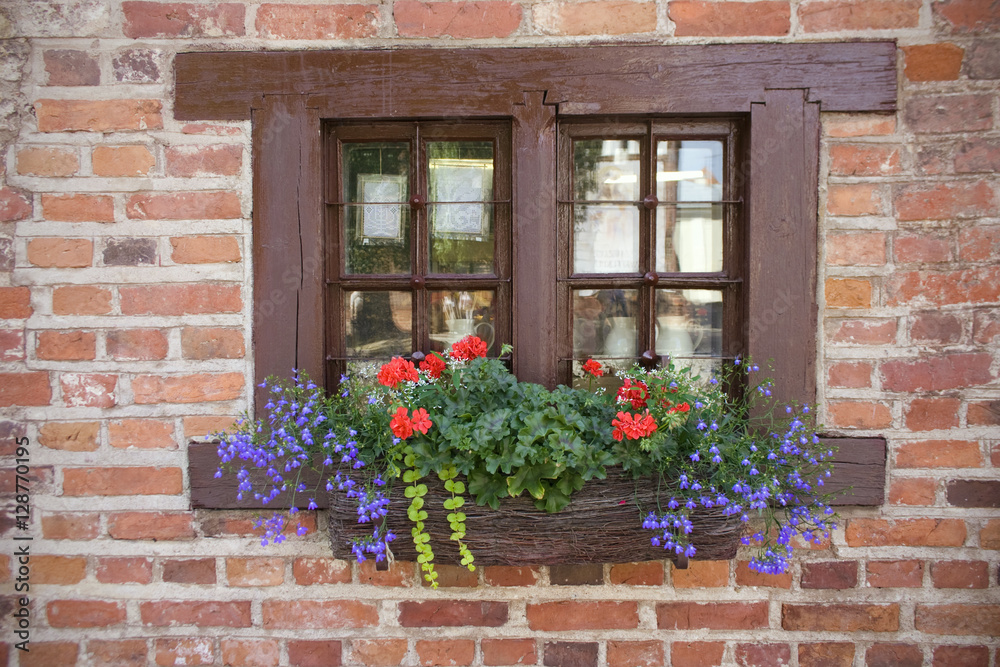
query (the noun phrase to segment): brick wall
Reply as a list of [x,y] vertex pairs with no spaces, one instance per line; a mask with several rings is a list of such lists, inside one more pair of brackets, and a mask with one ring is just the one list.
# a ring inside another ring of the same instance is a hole
[[[0,6],[0,313],[0,455],[12,467],[15,438],[30,439],[32,521],[28,532],[15,527],[12,474],[2,478],[4,537],[30,535],[30,654],[13,648],[14,541],[0,555],[5,630],[0,665],[567,665],[998,665],[1000,525],[1000,214],[999,7],[992,0],[852,0],[479,2],[388,1],[374,4],[262,2],[183,3],[106,0],[31,0]],[[744,562],[695,562],[685,571],[660,562],[585,567],[441,569],[442,589],[423,588],[412,563],[397,563],[387,572],[331,559],[321,531],[267,551],[256,545],[247,513],[189,510],[184,443],[226,425],[248,405],[251,181],[249,123],[186,123],[172,118],[172,57],[178,50],[571,44],[595,42],[677,43],[834,40],[848,38],[898,39],[900,111],[893,116],[825,114],[821,156],[820,383],[823,420],[840,434],[885,434],[890,445],[886,501],[880,510],[851,510],[831,542],[802,553],[789,576],[761,577]]]

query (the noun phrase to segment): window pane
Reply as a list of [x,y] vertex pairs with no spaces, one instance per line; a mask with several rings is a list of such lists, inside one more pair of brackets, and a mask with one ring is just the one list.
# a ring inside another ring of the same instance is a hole
[[488,353],[492,354],[495,350],[494,293],[488,289],[474,291],[429,291],[430,305],[430,329],[431,347],[433,351],[443,351],[459,340],[469,335],[476,335],[487,343]]
[[699,204],[659,205],[656,212],[656,271],[661,272],[722,272],[722,204]]
[[636,321],[638,313],[638,289],[585,289],[573,291],[573,357],[578,358],[621,358],[613,364],[620,367],[630,367],[637,355],[638,339]]
[[636,206],[608,205],[574,205],[574,273],[636,273],[639,269],[639,245],[640,235],[639,211]]
[[390,357],[396,355],[409,355],[412,351],[412,298],[410,292],[398,291],[353,291],[345,294],[346,352],[347,356],[368,357]]
[[656,196],[661,201],[722,201],[723,164],[723,145],[721,141],[679,141],[657,141],[656,150]]
[[640,143],[636,140],[606,139],[586,139],[573,142],[574,159],[573,188],[575,200],[630,201],[637,202],[641,198],[639,194],[640,154]]
[[430,246],[430,273],[492,274],[494,253],[493,201],[494,149],[492,141],[436,141],[427,143],[429,216],[431,241]]
[[411,272],[409,186],[409,144],[405,142],[381,143],[344,143],[343,148],[343,201],[356,204],[345,206],[345,274],[403,274]]
[[659,289],[656,296],[657,332],[655,352],[673,357],[686,357],[703,356],[722,357],[722,292],[717,290],[679,289]]

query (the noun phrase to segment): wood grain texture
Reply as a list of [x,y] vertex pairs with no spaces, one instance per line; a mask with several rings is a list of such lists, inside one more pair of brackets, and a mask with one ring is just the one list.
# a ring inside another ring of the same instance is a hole
[[895,44],[891,42],[842,42],[834,43],[476,49],[403,49],[370,51],[227,52],[183,53],[175,57],[175,114],[178,120],[236,120],[249,118],[253,104],[263,95],[307,96],[312,107],[337,118],[406,117],[447,107],[454,116],[508,115],[511,98],[529,90],[547,91],[546,101],[559,104],[560,115],[583,114],[745,112],[751,103],[762,102],[765,89],[810,89],[810,101],[822,103],[824,111],[894,111],[896,104]]

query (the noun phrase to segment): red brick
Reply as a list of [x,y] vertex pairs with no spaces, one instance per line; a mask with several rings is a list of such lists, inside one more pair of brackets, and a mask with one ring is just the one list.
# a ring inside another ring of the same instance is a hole
[[97,578],[99,582],[110,584],[125,584],[129,583],[146,584],[152,582],[152,559],[137,557],[100,557],[97,564]]
[[142,145],[131,145],[127,146],[95,146],[92,153],[92,170],[95,175],[109,177],[134,177],[148,175],[155,164],[155,158],[147,147]]
[[901,185],[895,190],[894,201],[898,219],[903,221],[918,220],[949,220],[955,218],[988,215],[994,208],[995,192],[987,182],[980,181],[975,183],[955,182],[940,183],[932,185],[916,184]]
[[917,604],[915,616],[915,626],[917,630],[930,634],[949,635],[982,635],[990,637],[1000,636],[1000,605],[972,604],[947,604],[939,605]]
[[937,306],[970,303],[986,303],[1000,300],[1000,267],[985,267],[980,268],[948,272],[916,271],[897,273],[890,282],[888,292],[890,306],[903,305]]
[[126,216],[131,219],[152,219],[171,220],[234,219],[242,216],[239,194],[231,191],[210,191],[204,192],[140,193],[129,196],[126,202]]
[[749,586],[775,588],[783,588],[787,589],[791,587],[792,579],[792,572],[787,572],[780,574],[773,575],[756,572],[749,569],[749,561],[741,561],[737,562],[735,570],[735,581],[738,586]]
[[782,604],[782,628],[786,630],[807,631],[856,632],[860,631],[883,632],[894,632],[899,630],[899,604],[789,604]]
[[955,313],[938,311],[917,312],[914,316],[910,328],[911,341],[925,343],[934,343],[943,345],[954,344],[962,342],[964,325],[961,317]]
[[43,58],[45,70],[48,76],[47,81],[48,86],[95,86],[100,84],[100,68],[96,56],[83,51],[68,49],[56,49],[43,51]]
[[539,568],[531,566],[487,566],[482,569],[485,584],[492,586],[532,586],[537,584],[540,576]]
[[982,458],[978,442],[958,440],[926,440],[900,443],[895,449],[896,468],[957,468],[980,467],[982,463]]
[[312,585],[346,583],[351,583],[351,567],[349,561],[331,558],[296,558],[293,563],[293,577],[298,585]]
[[557,3],[536,5],[533,10],[534,25],[545,34],[576,35],[620,35],[653,32],[656,28],[656,8],[652,4],[625,0],[598,0],[594,1]]
[[849,266],[880,266],[885,264],[886,258],[886,249],[885,234],[881,232],[863,232],[859,233],[832,234],[827,236],[826,255],[826,263],[830,265]]
[[926,176],[936,176],[951,173],[954,159],[954,147],[949,144],[935,144],[916,145],[914,155],[915,161],[914,165],[915,173]]
[[824,114],[824,127],[828,136],[838,138],[847,138],[891,135],[895,133],[896,127],[895,116],[867,113],[855,115],[847,114]]
[[917,0],[834,0],[804,3],[798,7],[799,22],[806,32],[823,32],[853,30],[888,30],[904,28],[914,28],[918,26],[921,2]]
[[889,391],[911,392],[922,391],[940,391],[986,384],[992,381],[994,377],[990,370],[992,359],[988,353],[954,353],[924,357],[916,360],[902,359],[889,361],[882,364],[883,388]]
[[44,513],[41,519],[42,535],[45,539],[60,540],[93,540],[99,535],[99,515],[95,513],[66,513]]
[[727,602],[705,603],[683,602],[664,602],[656,604],[657,624],[658,629],[671,629],[686,630],[703,628],[708,629],[734,630],[767,628],[769,624],[768,619],[768,602]]
[[867,585],[876,588],[918,588],[922,586],[923,570],[923,562],[915,560],[903,560],[899,561],[868,561],[867,566]]
[[215,663],[214,640],[210,638],[192,638],[186,639],[162,638],[156,640],[155,649],[155,656],[156,664],[164,666],[187,665],[210,665]]
[[27,287],[0,287],[0,319],[24,319],[30,317],[33,312],[33,309],[30,304],[30,289]]
[[90,639],[87,643],[87,648],[92,660],[91,664],[103,667],[142,667],[147,665],[147,645],[145,639],[134,639],[117,641]]
[[18,663],[20,667],[52,667],[58,665],[77,665],[78,644],[74,642],[40,642],[32,640],[29,646],[29,651],[21,653]]
[[51,389],[48,372],[28,372],[26,373],[0,373],[0,407],[8,407],[16,405],[27,406],[44,406],[49,405],[51,398]]
[[830,364],[828,371],[828,384],[832,387],[863,388],[871,386],[872,365],[867,362],[838,362]]
[[829,642],[823,643],[799,643],[798,648],[799,667],[851,667],[854,663],[855,647],[853,643]]
[[958,425],[958,412],[960,405],[959,399],[949,398],[916,398],[911,400],[906,409],[905,419],[906,427],[912,431],[921,431],[951,428]]
[[984,172],[991,173],[1000,171],[1000,142],[988,139],[978,139],[966,142],[961,145],[955,155],[954,166],[956,173],[971,173]]
[[217,583],[215,558],[201,558],[199,559],[172,559],[164,561],[162,565],[162,578],[165,583],[196,584],[208,585]]
[[168,37],[195,38],[205,37],[212,38],[240,36],[245,34],[245,6],[238,3],[164,3],[126,0],[122,5],[124,20],[123,30],[126,37],[133,38]]
[[856,588],[858,581],[858,565],[856,561],[842,560],[844,561],[814,562],[806,562],[802,564],[801,587],[805,589],[834,589],[838,590]]
[[46,268],[79,268],[91,266],[93,257],[93,243],[90,239],[68,238],[50,238],[44,237],[29,240],[27,247],[27,257],[29,262],[36,266]]
[[284,560],[280,558],[226,558],[226,565],[227,582],[229,586],[252,587],[263,587],[280,585],[284,580]]
[[830,340],[839,343],[846,343],[866,345],[881,345],[894,343],[896,339],[897,324],[895,320],[855,319],[827,319],[827,335]]
[[239,667],[274,667],[279,664],[280,656],[280,650],[278,642],[274,640],[257,640],[223,639],[219,642],[224,664],[228,666]]
[[870,308],[872,304],[872,284],[868,280],[854,279],[842,279],[828,278],[825,283],[825,295],[827,308]]
[[338,641],[290,641],[287,645],[289,664],[293,667],[340,667],[342,663],[342,643]]
[[7,187],[0,187],[0,222],[10,222],[28,219],[32,214],[32,204],[30,196],[18,190]]
[[192,523],[192,517],[189,513],[177,512],[122,512],[109,515],[108,526],[108,533],[113,539],[132,540],[166,540],[193,539],[195,535]]
[[881,176],[898,174],[901,170],[899,149],[897,146],[881,144],[832,144],[829,149],[830,159],[830,170],[832,174],[848,176]]
[[35,104],[39,132],[81,131],[104,132],[161,129],[163,125],[161,114],[162,103],[157,99],[76,100],[40,99]]
[[473,662],[475,653],[475,641],[470,639],[448,639],[444,640],[417,640],[416,649],[421,666],[430,667],[460,665],[468,665]]
[[185,237],[174,237],[170,239],[172,250],[171,260],[179,264],[192,264],[238,262],[242,259],[237,238],[230,236],[187,236]]
[[829,403],[828,410],[832,424],[844,428],[875,429],[881,429],[889,427],[892,423],[892,414],[886,405],[869,401],[838,401]]
[[549,566],[549,581],[550,585],[566,586],[599,585],[604,584],[604,567],[598,563],[584,563],[582,564],[557,564]]
[[983,32],[1000,30],[1000,18],[993,0],[944,0],[931,5],[934,16],[944,20],[953,32]]
[[905,124],[917,133],[950,133],[988,130],[993,127],[991,104],[992,97],[988,95],[976,94],[946,95],[920,95],[912,97],[904,107]]
[[185,417],[183,421],[184,437],[188,438],[205,436],[228,430],[235,424],[235,418],[230,416],[216,416],[199,416]]
[[900,519],[891,521],[883,519],[851,519],[847,521],[846,536],[847,545],[852,547],[869,546],[963,546],[966,536],[966,529],[964,521],[957,519],[916,518],[918,519]]
[[672,583],[675,588],[700,588],[723,587],[728,585],[729,575],[729,561],[689,561],[687,569],[672,568]]
[[764,36],[779,36],[788,34],[790,27],[790,7],[788,2],[777,0],[761,0],[746,3],[726,2],[712,2],[700,0],[675,0],[668,5],[668,18],[675,23],[674,36],[711,36],[715,37]]
[[44,331],[37,334],[36,355],[39,359],[50,360],[93,360],[96,355],[96,336],[93,332],[75,331]]
[[664,571],[662,562],[656,561],[616,564],[611,566],[609,577],[609,583],[619,585],[648,586],[661,586],[664,581]]
[[925,478],[903,478],[892,481],[889,492],[889,504],[894,505],[906,505],[931,506],[935,504],[936,490],[937,483],[935,479]]
[[245,354],[243,331],[236,329],[184,327],[181,333],[181,351],[184,358],[201,360],[222,358],[229,359],[235,359],[242,358]]
[[378,625],[378,612],[373,604],[352,600],[295,600],[291,601],[270,599],[262,602],[263,627],[267,629],[289,628],[296,629],[318,629],[372,627]]
[[1000,425],[1000,401],[986,401],[984,402],[970,402],[968,406],[967,417],[968,424],[971,426],[989,426]]
[[672,667],[714,667],[721,664],[725,648],[725,642],[672,642],[670,651]]
[[607,646],[607,667],[659,667],[664,664],[663,641],[608,641]]
[[211,374],[204,373],[192,375],[163,377],[147,375],[133,377],[132,386],[135,404],[180,403],[197,403],[217,401],[235,400],[243,395],[244,376],[239,373]]
[[962,260],[969,261],[988,261],[1000,258],[1000,226],[978,226],[960,230],[959,238],[959,255]]
[[63,495],[72,496],[137,495],[175,495],[183,492],[182,474],[180,468],[174,467],[159,468],[155,467],[93,467],[89,468],[66,468],[63,473]]
[[537,631],[586,630],[597,629],[629,629],[638,627],[638,610],[636,602],[586,601],[558,601],[544,603],[528,604],[526,610],[528,624],[531,629]]
[[177,444],[174,438],[174,425],[168,421],[153,419],[125,419],[108,423],[110,446],[117,448],[160,449],[177,449]]
[[741,643],[736,645],[735,654],[737,664],[743,667],[781,666],[790,664],[791,656],[791,650],[788,644],[764,643]]
[[931,565],[931,576],[933,587],[938,588],[983,589],[989,587],[989,564],[985,561],[933,561]]
[[25,358],[24,335],[24,330],[0,329],[0,361],[20,361]]
[[123,624],[126,619],[125,607],[123,603],[95,600],[55,600],[47,603],[46,608],[46,616],[51,627],[66,628],[101,627]]
[[393,16],[399,37],[430,37],[475,38],[479,39],[508,37],[517,30],[521,23],[522,13],[520,5],[500,0],[479,0],[468,2],[422,2],[415,0],[398,0],[393,6]]
[[964,49],[952,43],[937,43],[933,44],[906,46],[902,47],[905,60],[905,75],[908,80],[918,82],[958,80],[964,55]]
[[165,149],[166,175],[177,177],[234,176],[239,174],[242,166],[242,146],[235,144],[169,146]]
[[407,652],[407,639],[375,639],[371,640],[355,639],[351,643],[353,659],[369,667],[388,667],[401,664]]
[[32,554],[30,558],[30,570],[31,578],[30,583],[35,584],[68,585],[77,584],[86,577],[86,557],[59,556]]
[[166,358],[168,350],[168,341],[163,331],[155,329],[115,329],[107,333],[106,347],[108,355],[114,359],[123,361],[142,360],[158,360]]
[[827,198],[827,213],[836,216],[853,216],[876,215],[880,214],[882,210],[881,198],[878,186],[871,184],[831,184],[828,189]]
[[933,650],[933,667],[980,667],[989,663],[989,648],[985,646],[936,646]]
[[[446,588],[451,587],[470,588],[474,588],[478,586],[478,572],[469,570],[464,566],[445,564],[438,564],[435,568],[436,573],[439,575],[437,581],[439,587]],[[421,585],[429,587],[430,583],[421,578]]]
[[389,569],[380,571],[376,569],[374,561],[370,559],[358,566],[358,575],[359,583],[378,586],[399,587],[409,587],[413,585],[415,563],[403,561],[395,561],[389,565]]
[[85,374],[63,373],[60,377],[60,383],[64,406],[69,407],[88,407],[109,408],[115,406],[117,402],[115,392],[118,376],[105,374]]
[[95,451],[99,445],[100,422],[47,422],[39,428],[39,442],[42,446],[52,449],[67,451]]
[[866,651],[865,658],[866,667],[920,667],[923,663],[923,654],[919,647],[911,644],[893,643],[875,643]]
[[32,146],[18,151],[16,157],[17,173],[24,175],[51,177],[65,177],[75,175],[79,168],[79,159],[76,151],[47,146]]
[[165,315],[170,316],[194,314],[207,314],[239,312],[242,308],[242,302],[239,285],[217,284],[179,284],[175,285],[165,285],[126,287],[120,287],[122,315]]
[[435,600],[426,602],[406,601],[398,603],[399,613],[399,622],[402,627],[451,627],[462,626],[499,627],[505,624],[508,618],[508,608],[506,602],[489,602],[446,600]]
[[537,664],[536,640],[532,639],[500,639],[482,638],[481,645],[484,665],[492,666],[505,665],[533,665]]
[[316,40],[339,39],[353,39],[373,37],[377,34],[380,14],[378,5],[372,4],[322,5],[289,5],[265,3],[259,6],[256,17],[256,28],[259,35],[264,38],[281,39],[307,39]]
[[114,222],[114,209],[112,196],[106,195],[76,194],[60,195],[43,193],[41,198],[43,215],[47,220],[70,222]]
[[107,314],[111,312],[111,303],[112,295],[109,289],[90,286],[65,286],[53,288],[52,297],[52,307],[54,315],[94,315]]
[[174,626],[251,627],[251,602],[247,600],[230,601],[159,600],[139,603],[141,623],[147,626]]
[[242,134],[242,130],[238,127],[204,123],[190,123],[185,125],[181,128],[181,132],[185,134],[198,134],[218,136],[238,136]]
[[895,238],[893,244],[893,254],[896,262],[901,264],[912,263],[924,263],[947,262],[952,260],[952,244],[950,238],[932,235],[903,234]]

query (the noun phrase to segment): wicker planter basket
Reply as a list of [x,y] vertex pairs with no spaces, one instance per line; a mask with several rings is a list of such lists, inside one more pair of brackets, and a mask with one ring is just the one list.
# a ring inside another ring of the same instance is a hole
[[[465,541],[474,554],[477,565],[536,565],[628,562],[674,558],[673,553],[649,544],[652,532],[641,527],[643,517],[636,503],[647,511],[654,508],[655,486],[648,480],[633,480],[617,470],[609,470],[607,480],[592,480],[572,496],[573,502],[559,513],[550,514],[536,509],[532,500],[524,497],[504,499],[499,510],[477,506],[470,497],[462,509],[466,514],[467,535]],[[725,560],[735,557],[743,527],[737,518],[723,516],[720,511],[700,509],[690,517],[694,527],[692,538],[698,560]],[[436,478],[421,480],[429,486],[424,505],[429,515],[426,523],[437,564],[458,564],[458,547],[449,539],[450,531],[441,503],[450,496]],[[371,533],[371,524],[357,525],[355,507],[341,492],[330,496],[330,536],[334,557],[352,558],[347,542],[353,537],[362,537]],[[399,537],[390,545],[396,560],[413,561],[416,556],[410,536],[411,523],[405,515],[409,502],[403,495],[404,484],[400,483],[393,488],[388,519],[390,527]]]

